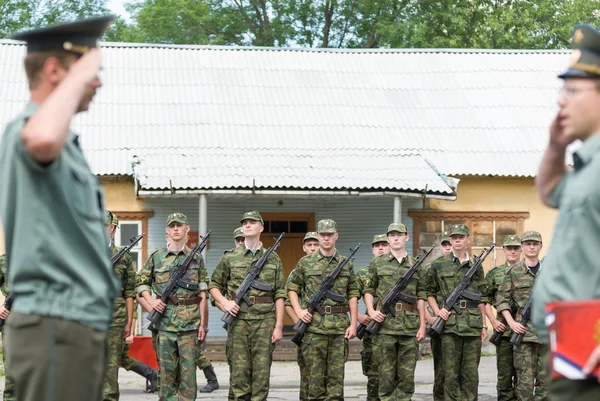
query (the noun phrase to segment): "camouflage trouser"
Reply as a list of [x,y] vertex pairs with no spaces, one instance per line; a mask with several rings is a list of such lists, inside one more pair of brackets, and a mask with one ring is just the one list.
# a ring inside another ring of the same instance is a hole
[[157,390],[160,395],[160,386],[161,381],[160,374],[160,363],[158,353],[158,337],[157,333],[152,333],[152,345],[154,349],[156,357],[158,368],[159,366],[159,371],[157,383]]
[[[543,360],[543,356],[546,351],[544,345],[530,342],[523,342],[522,344],[514,345],[514,361],[518,379],[517,381],[516,390],[519,401],[535,401],[546,400],[548,396],[546,367]],[[573,400],[582,400],[585,398],[570,398]]]
[[197,388],[196,377],[196,364],[198,345],[197,334],[196,330],[183,332],[170,332],[160,330],[158,336],[158,347],[159,370],[161,385],[159,392],[160,401],[192,401],[196,399]]
[[367,387],[367,401],[379,401],[378,390],[379,392],[379,378],[378,367],[373,352],[373,335],[366,333],[363,339],[363,349],[361,352],[362,373],[368,378]]
[[442,355],[442,342],[441,338],[431,338],[431,346],[433,358],[434,371],[434,375],[433,396],[434,401],[444,401],[444,369]]
[[513,361],[513,346],[510,342],[510,337],[505,336],[496,348],[497,358],[497,391],[498,401],[513,401],[517,400],[515,388],[516,384],[516,373]]
[[448,333],[442,334],[442,347],[444,355],[443,359],[444,365],[444,399],[447,401],[473,401],[477,400],[479,379],[478,374],[478,366],[480,361],[482,341],[480,336],[466,337]]
[[124,327],[111,326],[108,331],[106,341],[107,350],[106,367],[102,390],[103,401],[119,401],[119,396],[118,375],[121,359],[121,355],[125,344],[124,335]]
[[300,373],[300,384],[299,401],[308,401],[308,367],[305,360],[304,356],[303,356],[301,347],[297,347],[297,362],[299,367]]
[[343,388],[345,369],[345,363],[348,357],[348,340],[344,338],[344,334],[326,334],[306,333],[301,344],[302,351],[308,368],[308,400],[318,400],[339,401],[344,399]]
[[379,398],[383,401],[410,401],[415,390],[414,379],[414,373],[418,356],[418,346],[415,337],[411,336],[381,334],[377,334],[374,338],[373,342],[378,366],[379,378]]
[[6,373],[6,353],[4,347],[4,337],[3,340],[2,348],[3,354],[3,362],[5,370],[5,387],[3,393],[3,401],[14,401],[16,400],[15,396],[15,392],[14,385],[12,381],[8,376]]
[[257,401],[266,400],[269,392],[270,374],[273,352],[276,346],[270,341],[275,325],[275,317],[271,315],[259,320],[249,320],[235,319],[229,327],[226,348],[226,353],[230,371],[230,385],[229,400]]
[[196,362],[197,367],[202,370],[207,367],[211,366],[211,363],[205,355],[203,349],[203,344],[198,341],[198,351]]
[[136,360],[130,356],[129,355],[130,345],[126,343],[124,344],[123,350],[121,354],[121,366],[128,371],[132,369],[135,365],[138,361]]

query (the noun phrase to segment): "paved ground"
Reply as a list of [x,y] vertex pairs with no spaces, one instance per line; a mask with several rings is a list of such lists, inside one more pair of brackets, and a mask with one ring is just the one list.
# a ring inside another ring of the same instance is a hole
[[[299,372],[295,362],[275,362],[272,368],[271,377],[271,389],[268,400],[298,400]],[[158,400],[157,394],[142,393],[146,381],[136,374],[121,369],[120,373],[121,401]],[[360,362],[354,361],[346,363],[345,400],[366,400],[366,379],[362,374]],[[480,374],[479,401],[491,401],[495,399],[495,387],[496,379],[495,356],[482,357],[479,370]],[[418,362],[416,373],[416,393],[412,400],[417,401],[432,400],[431,394],[432,390],[433,370],[432,359],[426,359]],[[224,362],[216,362],[214,366],[221,385],[221,389],[208,395],[199,394],[198,400],[227,400],[228,382],[228,368]],[[202,373],[198,371],[198,381],[199,387],[204,386],[205,380]],[[4,376],[0,380],[0,388],[4,388]]]

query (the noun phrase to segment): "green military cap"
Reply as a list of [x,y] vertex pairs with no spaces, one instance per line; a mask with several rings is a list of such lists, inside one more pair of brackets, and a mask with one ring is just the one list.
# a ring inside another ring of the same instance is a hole
[[242,223],[246,220],[250,220],[259,221],[264,225],[263,219],[258,211],[245,212],[240,222]]
[[118,227],[119,225],[119,221],[115,214],[113,214],[112,223],[113,225]]
[[373,237],[372,246],[376,244],[377,243],[383,242],[387,243],[387,235],[385,234],[378,234]]
[[440,242],[440,244],[443,244],[445,242],[450,242],[450,238],[448,234],[448,232],[444,232],[442,235]]
[[506,246],[521,246],[521,239],[516,235],[507,235],[504,239],[503,243],[503,247]]
[[307,232],[304,237],[303,242],[304,242],[310,239],[313,239],[318,241],[318,236],[317,232]]
[[233,233],[233,239],[234,239],[241,238],[239,237],[245,238],[242,227],[239,227],[235,229]]
[[407,234],[407,230],[405,225],[401,223],[392,223],[388,226],[387,233],[394,232],[394,231]]
[[113,221],[114,216],[113,213],[107,210],[106,209],[105,224],[106,226],[111,225]]
[[521,242],[530,241],[535,241],[542,242],[542,237],[540,233],[536,231],[526,231],[522,236]]
[[468,227],[464,224],[457,224],[452,226],[449,236],[458,235],[464,235],[469,236],[469,231]]
[[590,78],[600,78],[600,32],[590,25],[586,24],[576,25],[573,32],[572,41],[573,50],[570,65],[567,71],[558,76],[563,79],[571,77]]
[[114,15],[104,15],[97,17],[35,29],[19,32],[12,35],[13,39],[24,41],[27,43],[27,52],[67,51],[81,56],[91,49],[98,47],[99,38],[103,35],[114,18]]
[[176,222],[187,225],[188,223],[187,217],[182,213],[172,213],[174,214],[170,214],[167,218],[167,226],[174,222]]
[[331,219],[323,219],[318,222],[317,227],[317,232],[320,233],[336,233],[337,231],[337,225],[335,221]]

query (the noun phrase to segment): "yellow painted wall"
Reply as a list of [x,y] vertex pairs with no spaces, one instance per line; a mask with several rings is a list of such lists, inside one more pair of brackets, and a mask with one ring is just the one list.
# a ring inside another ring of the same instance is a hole
[[134,183],[132,177],[102,177],[101,182],[104,188],[106,200],[106,205],[109,210],[118,211],[126,211],[131,212],[144,210],[144,204],[143,199],[136,198]]

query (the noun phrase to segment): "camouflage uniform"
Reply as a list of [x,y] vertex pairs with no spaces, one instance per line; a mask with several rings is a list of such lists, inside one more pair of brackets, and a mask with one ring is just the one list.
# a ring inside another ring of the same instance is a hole
[[[301,347],[297,347],[297,362],[299,367],[300,373],[300,380],[299,401],[308,401],[308,367],[304,358],[301,351],[302,351]],[[286,284],[286,288],[292,280],[295,274],[295,269],[290,272]],[[306,308],[306,300],[302,298],[302,294],[299,294],[299,303],[302,308]],[[286,297],[285,302],[285,306],[292,306],[290,301],[288,297]]]
[[[430,337],[431,347],[433,359],[434,369],[433,401],[444,401],[444,369],[443,362],[442,341],[441,337]],[[431,263],[423,267],[423,278],[422,280],[424,286],[431,281]],[[438,306],[442,304],[444,300],[440,298],[436,299]]]
[[[513,361],[513,346],[510,342],[512,332],[509,326],[499,310],[497,313],[497,320],[505,324],[506,328],[502,336],[502,340],[500,344],[496,346],[497,366],[497,389],[498,401],[513,401],[517,399],[515,393],[516,373]],[[497,297],[497,293],[505,275],[505,273],[509,267],[508,262],[491,269],[486,276],[486,280],[489,288],[489,298],[495,308],[498,308]]]
[[[160,382],[159,396],[161,400],[195,400],[197,391],[196,374],[196,363],[198,355],[198,329],[201,317],[200,304],[202,293],[207,290],[208,276],[203,259],[200,254],[196,254],[193,261],[188,267],[183,279],[189,282],[198,283],[198,288],[192,291],[177,286],[173,294],[182,305],[168,302],[162,317],[157,324],[158,333],[155,348],[159,362]],[[154,252],[137,275],[137,290],[140,295],[145,291],[152,291],[159,296],[168,282],[173,269],[184,260],[191,250],[187,246],[183,251],[175,252],[162,247]]]
[[[379,376],[378,367],[373,352],[373,343],[374,337],[367,332],[363,338],[363,349],[361,352],[361,361],[363,374],[368,377],[367,388],[367,401],[378,401],[379,399],[378,393],[379,385]],[[369,266],[364,266],[357,271],[356,276],[357,287],[361,296],[362,297],[366,288],[369,275]]]
[[[8,278],[6,270],[5,259],[5,255],[0,255],[0,290],[5,297],[8,297],[10,294],[8,287]],[[5,387],[3,393],[3,401],[16,401],[14,385],[11,379],[5,374]],[[6,354],[4,351],[4,337],[3,340],[2,348],[3,354],[3,362],[6,373]]]
[[[521,401],[533,401],[546,400],[548,396],[548,381],[546,371],[546,367],[543,362],[543,356],[547,351],[547,346],[541,344],[531,321],[526,326],[527,330],[520,345],[514,345],[514,361],[518,379],[516,387],[517,398]],[[535,276],[527,267],[524,262],[520,262],[509,269],[506,273],[497,295],[498,311],[510,309],[510,299],[514,300],[517,307],[516,321],[520,323],[522,310],[530,298]]]
[[[414,373],[419,354],[416,336],[420,326],[420,319],[417,305],[399,301],[396,305],[396,318],[391,314],[387,315],[373,341],[377,359],[380,383],[379,388],[379,396],[382,401],[394,400],[403,401],[410,401],[414,392]],[[365,292],[383,299],[392,289],[398,280],[409,268],[415,261],[412,257],[406,256],[400,261],[390,252],[373,259],[369,266],[369,281]],[[421,271],[417,271],[411,278],[403,292],[407,295],[414,296],[424,300],[427,295],[419,284]]]
[[[228,328],[228,334],[226,346],[226,355],[230,370],[230,385],[229,400],[265,400],[269,394],[270,373],[272,361],[272,354],[276,346],[270,341],[275,325],[275,300],[285,298],[284,275],[282,264],[278,255],[273,252],[259,274],[257,280],[263,283],[272,285],[273,291],[261,291],[251,287],[246,295],[255,300],[255,304],[249,307],[244,301],[240,305],[240,310],[233,322]],[[233,298],[237,290],[253,265],[257,262],[266,251],[264,247],[258,248],[254,253],[243,244],[234,250],[223,255],[216,267],[211,279],[210,289],[217,289],[229,299]]]
[[[324,309],[332,311],[322,316],[317,313],[313,314],[312,320],[302,341],[302,352],[309,370],[308,383],[308,400],[343,400],[344,365],[348,356],[348,341],[345,337],[345,332],[351,323],[347,313],[350,298],[358,298],[360,294],[357,287],[355,274],[351,262],[348,262],[333,284],[331,291],[344,296],[346,300],[342,303],[337,303],[327,297],[323,303]],[[320,287],[326,277],[345,257],[337,252],[332,257],[325,257],[320,250],[313,254],[303,257],[296,265],[296,273],[293,278],[288,284],[287,289],[303,295],[308,301]],[[335,227],[335,223],[331,220],[325,220],[328,227]],[[321,220],[318,225],[320,233],[324,224]]]
[[[444,355],[444,397],[446,401],[457,400],[469,401],[478,399],[478,367],[481,355],[483,318],[476,301],[467,300],[461,315],[453,311],[447,321],[445,325],[442,337],[442,347]],[[431,263],[430,279],[426,286],[427,295],[437,299],[446,299],[457,286],[472,265],[470,259],[461,264],[454,255],[450,254],[439,258]],[[473,277],[467,289],[468,291],[481,294],[481,303],[489,303],[487,284],[484,278],[483,268],[480,268]],[[464,225],[454,225],[450,235],[468,235],[468,228]]]

